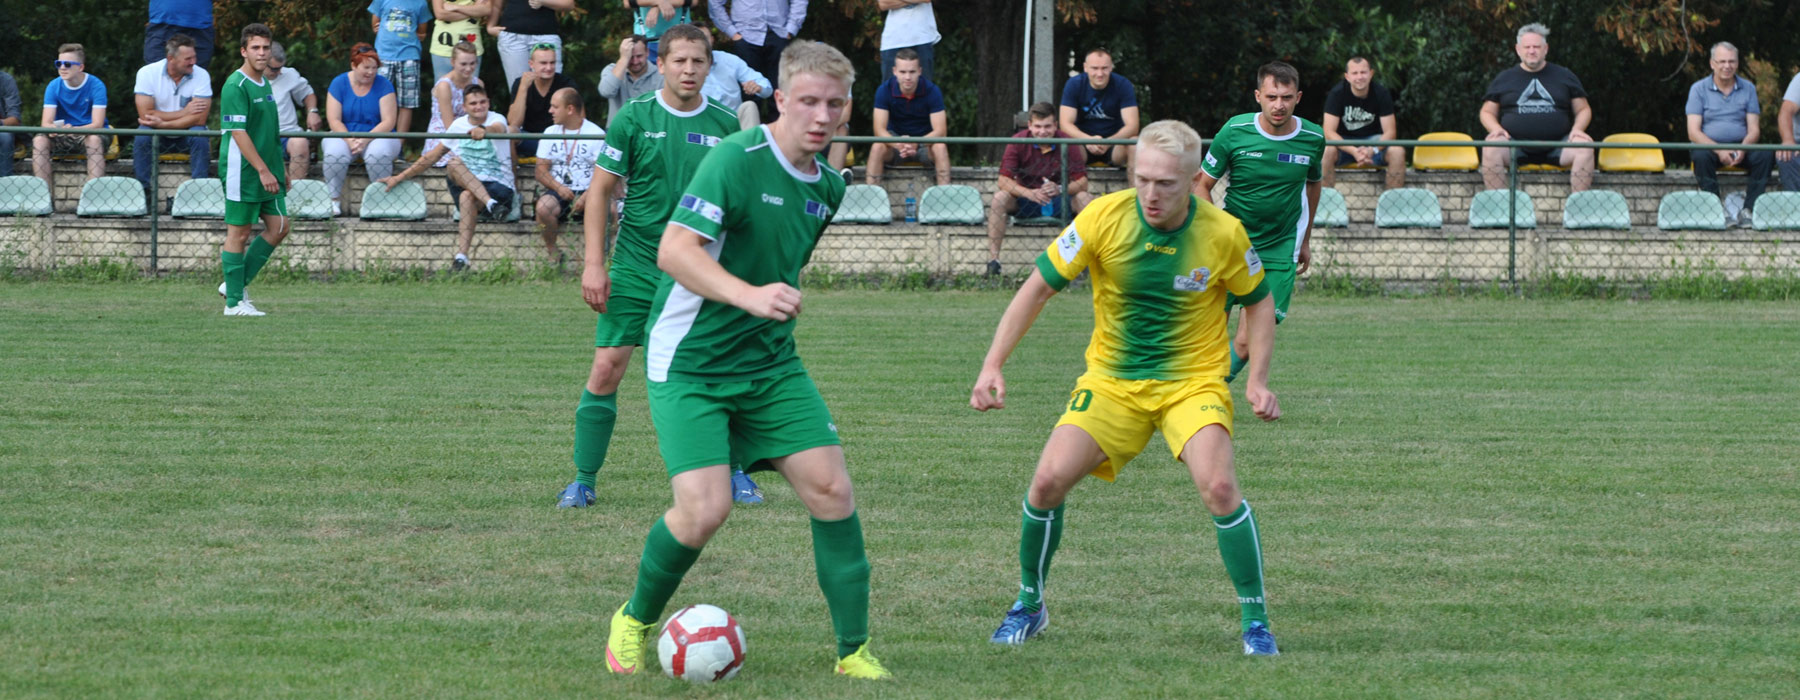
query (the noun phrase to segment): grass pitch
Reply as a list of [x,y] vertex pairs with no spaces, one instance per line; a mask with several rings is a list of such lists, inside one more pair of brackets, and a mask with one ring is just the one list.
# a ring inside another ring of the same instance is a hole
[[553,497],[570,478],[572,412],[589,364],[592,320],[573,285],[266,285],[254,291],[267,319],[223,319],[211,283],[0,284],[0,696],[667,697],[1305,697],[1784,696],[1800,688],[1800,477],[1800,307],[1782,303],[1631,303],[1301,298],[1279,337],[1274,385],[1287,416],[1264,426],[1238,402],[1238,458],[1245,489],[1260,518],[1279,659],[1243,659],[1238,650],[1235,606],[1199,496],[1157,439],[1113,486],[1091,480],[1076,489],[1051,583],[1052,628],[1020,650],[985,642],[1016,589],[1018,505],[1039,449],[1080,367],[1091,315],[1084,292],[1058,296],[1008,366],[1009,409],[982,416],[966,400],[1005,293],[812,293],[799,329],[802,353],[841,426],[874,564],[874,641],[898,682],[871,686],[833,677],[828,615],[812,577],[805,512],[777,476],[763,475],[770,504],[736,511],[671,604],[713,602],[737,614],[749,634],[749,664],[737,681],[700,689],[655,674],[610,678],[602,659],[608,615],[628,594],[645,531],[670,498],[647,418],[640,363],[621,389],[621,421],[594,509],[555,511]]

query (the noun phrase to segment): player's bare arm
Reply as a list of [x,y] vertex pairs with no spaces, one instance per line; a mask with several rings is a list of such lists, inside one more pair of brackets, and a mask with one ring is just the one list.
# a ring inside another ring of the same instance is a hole
[[584,267],[581,286],[583,300],[598,313],[605,313],[610,291],[609,261],[605,257],[605,251],[610,248],[608,236],[612,228],[610,220],[613,212],[613,195],[618,185],[618,175],[596,166],[589,188],[583,198],[586,210],[595,214],[584,218]]
[[1030,276],[1011,300],[1000,321],[971,394],[970,406],[979,411],[1004,408],[1005,390],[1002,367],[1056,290],[1043,279],[1041,272],[1034,268]]
[[1247,331],[1248,355],[1246,397],[1258,417],[1265,421],[1274,421],[1280,417],[1280,410],[1276,395],[1267,385],[1276,328],[1274,295],[1269,295],[1244,309],[1241,322]]
[[1194,193],[1200,200],[1209,204],[1214,204],[1212,197],[1212,192],[1219,180],[1214,178],[1202,171],[1196,178],[1194,189]]
[[670,224],[665,230],[658,249],[658,267],[687,289],[709,300],[738,307],[756,317],[784,321],[799,315],[801,308],[801,292],[788,284],[778,282],[760,286],[753,286],[729,272],[706,252],[704,246],[710,241],[679,224]]

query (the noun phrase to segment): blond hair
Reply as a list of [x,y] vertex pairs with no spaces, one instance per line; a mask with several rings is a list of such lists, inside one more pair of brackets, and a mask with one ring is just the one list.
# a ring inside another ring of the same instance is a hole
[[1153,123],[1144,128],[1138,138],[1138,147],[1158,150],[1177,157],[1184,172],[1197,172],[1204,157],[1201,138],[1195,130],[1183,122],[1175,120],[1162,120]]
[[855,70],[849,60],[837,49],[824,43],[813,41],[795,41],[785,48],[780,57],[779,78],[781,86],[789,86],[799,74],[810,74],[840,80],[848,91],[854,80]]

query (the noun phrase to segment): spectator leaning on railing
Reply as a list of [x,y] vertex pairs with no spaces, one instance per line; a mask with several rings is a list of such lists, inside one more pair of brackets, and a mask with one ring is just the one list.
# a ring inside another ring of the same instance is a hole
[[560,265],[566,260],[557,243],[561,225],[573,216],[582,213],[586,202],[585,194],[591,183],[598,157],[605,144],[601,139],[578,139],[560,138],[568,135],[603,136],[605,131],[585,118],[585,100],[575,88],[563,88],[552,95],[550,111],[556,122],[544,132],[545,138],[539,149],[534,178],[545,190],[535,204],[535,219],[540,226],[548,257]]
[[[1796,145],[1796,133],[1800,131],[1800,72],[1791,79],[1782,100],[1777,123],[1783,145],[1791,146]],[[1780,165],[1780,179],[1783,189],[1787,191],[1800,191],[1800,153],[1792,150],[1776,151],[1776,158]]]
[[[1068,148],[1061,144],[1035,144],[1013,143],[1005,147],[996,188],[987,216],[987,229],[990,258],[985,272],[997,276],[1002,271],[998,260],[1010,213],[1020,218],[1061,217],[1081,212],[1093,198],[1088,189],[1085,160],[1081,147]],[[1068,138],[1057,127],[1057,106],[1048,102],[1038,102],[1030,107],[1026,128],[1014,134],[1013,138]],[[1062,186],[1065,167],[1068,179],[1066,188]]]
[[[85,72],[85,49],[79,44],[60,45],[55,63],[59,76],[46,87],[40,126],[100,130],[108,126],[106,116],[107,98],[105,85],[100,79]],[[104,175],[106,135],[58,134],[39,134],[34,136],[32,152],[34,174],[54,190],[51,158],[53,153],[86,152],[88,179],[98,179]]]
[[458,271],[468,269],[468,256],[478,213],[484,213],[491,219],[499,219],[511,206],[515,195],[511,141],[501,139],[487,140],[486,135],[509,133],[506,119],[489,110],[490,101],[485,89],[478,85],[471,85],[463,91],[466,115],[456,119],[447,129],[447,134],[469,134],[470,139],[448,139],[422,154],[420,159],[401,172],[379,180],[388,189],[431,167],[446,151],[456,155],[445,169],[453,199],[460,210],[457,250],[452,262],[452,269]]
[[1760,137],[1760,107],[1755,85],[1738,75],[1739,53],[1735,46],[1727,42],[1718,42],[1709,51],[1711,76],[1695,82],[1689,89],[1685,108],[1688,139],[1693,143],[1729,146],[1723,149],[1690,151],[1698,188],[1718,195],[1720,191],[1716,173],[1721,165],[1743,167],[1748,170],[1748,181],[1743,205],[1736,213],[1736,225],[1748,228],[1755,203],[1764,191],[1775,160],[1772,151],[1748,151],[1728,147],[1756,143]]
[[[380,62],[379,54],[367,43],[358,43],[350,49],[351,70],[336,77],[328,89],[326,116],[331,131],[374,134],[391,133],[395,129],[397,106],[392,83],[377,73]],[[391,174],[402,144],[397,138],[350,137],[323,139],[323,170],[333,203],[333,215],[341,215],[342,190],[351,164],[360,159],[365,164],[370,180],[378,180]]]
[[[1586,130],[1593,117],[1586,94],[1578,77],[1565,67],[1547,62],[1549,29],[1533,22],[1518,30],[1515,49],[1521,63],[1500,73],[1488,86],[1478,118],[1488,131],[1486,141],[1510,140],[1592,142]],[[1570,188],[1573,193],[1591,188],[1596,154],[1592,148],[1518,148],[1519,164],[1556,164],[1570,169]],[[1512,149],[1505,147],[1483,147],[1480,165],[1486,189],[1500,189],[1507,186],[1506,172]]]
[[[873,114],[873,132],[876,137],[912,137],[935,138],[946,136],[948,119],[941,89],[921,77],[918,56],[909,48],[897,53],[892,75],[875,90]],[[951,164],[947,145],[943,143],[922,144],[908,141],[872,144],[865,174],[866,184],[881,185],[884,166],[913,159],[934,166],[937,184],[946,185],[951,183]]]
[[[144,66],[137,72],[134,90],[134,99],[140,128],[171,130],[204,130],[211,110],[213,93],[208,72],[195,64],[196,58],[193,39],[177,32],[166,41],[165,58]],[[209,139],[201,136],[182,138],[165,136],[153,147],[154,136],[140,135],[134,138],[133,160],[135,177],[148,190],[155,173],[159,154],[186,152],[190,158],[190,175],[194,180],[210,177],[211,156]]]
[[475,73],[479,73],[480,60],[486,49],[479,20],[488,16],[492,10],[487,0],[431,0],[432,12],[435,20],[431,29],[430,50],[434,81],[440,80],[454,71],[455,46],[466,41],[473,50],[476,60]]
[[[460,42],[454,49],[453,70],[439,78],[432,90],[431,118],[427,129],[428,133],[443,133],[456,119],[465,115],[464,92],[469,86],[482,84],[476,73],[478,62],[473,45],[466,42]],[[452,156],[447,150],[433,167],[446,167]],[[442,142],[436,139],[427,139],[424,149],[431,150]]]
[[[1112,55],[1105,48],[1095,48],[1085,56],[1082,75],[1071,76],[1063,88],[1059,109],[1059,123],[1061,130],[1074,138],[1130,139],[1136,136],[1140,127],[1139,115],[1134,86],[1123,76],[1115,74]],[[1086,145],[1089,157],[1125,167],[1129,183],[1132,145]]]
[[[538,44],[531,53],[530,71],[513,84],[513,99],[506,116],[506,121],[519,133],[541,133],[554,123],[550,113],[550,100],[554,93],[565,88],[575,88],[574,82],[558,71],[552,46]],[[520,157],[536,156],[537,139],[514,140],[516,154]]]
[[[22,99],[15,80],[9,73],[0,70],[0,126],[16,127],[22,125]],[[13,155],[15,148],[15,141],[13,133],[0,133],[0,177],[10,176],[13,172]]]
[[[1392,95],[1386,87],[1373,80],[1372,62],[1367,57],[1355,56],[1347,61],[1343,80],[1331,89],[1326,96],[1322,125],[1327,140],[1398,140],[1397,119]],[[1323,187],[1333,187],[1335,178],[1335,165],[1355,163],[1375,167],[1386,167],[1385,186],[1390,189],[1403,187],[1406,163],[1404,147],[1397,146],[1380,147],[1364,146],[1327,146],[1324,151],[1323,172]]]
[[[270,83],[279,116],[281,133],[302,132],[295,106],[304,106],[306,113],[306,131],[321,131],[324,123],[317,95],[297,69],[287,69],[285,49],[278,41],[271,44],[264,76]],[[312,148],[310,139],[303,137],[285,137],[280,140],[287,162],[288,183],[307,178],[309,173]]]
[[375,36],[374,48],[382,57],[379,71],[395,88],[398,106],[396,132],[412,131],[412,113],[420,105],[422,50],[421,34],[427,31],[427,20],[432,16],[428,0],[372,0],[368,7]]
[[620,113],[625,103],[639,95],[660,89],[663,84],[663,75],[649,61],[646,40],[642,35],[634,35],[623,39],[619,47],[620,59],[604,67],[597,91],[608,103],[608,125]]

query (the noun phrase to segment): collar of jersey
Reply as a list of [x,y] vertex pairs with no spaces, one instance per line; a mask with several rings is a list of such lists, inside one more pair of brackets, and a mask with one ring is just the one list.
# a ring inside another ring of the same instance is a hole
[[1285,135],[1274,135],[1265,130],[1261,123],[1261,113],[1259,112],[1252,117],[1252,123],[1259,134],[1265,138],[1276,141],[1283,141],[1291,139],[1298,135],[1302,130],[1301,124],[1297,115],[1290,115],[1290,118],[1294,119],[1294,130]]
[[819,181],[822,174],[822,169],[817,169],[809,175],[796,169],[783,153],[773,135],[769,125],[765,124],[758,127],[762,132],[764,143],[758,147],[766,147],[774,158],[788,174],[797,180],[808,183],[815,183]]
[[1187,216],[1180,226],[1170,231],[1166,231],[1159,229],[1150,223],[1144,215],[1141,204],[1134,199],[1134,204],[1142,229],[1161,236],[1170,236],[1178,234],[1190,227],[1197,213],[1198,205],[1197,197],[1190,193],[1190,198]]
[[657,102],[668,112],[678,117],[689,118],[699,115],[706,109],[707,105],[705,98],[703,97],[699,106],[693,110],[684,112],[675,108],[666,101],[662,93],[662,90],[658,89],[655,93]]

